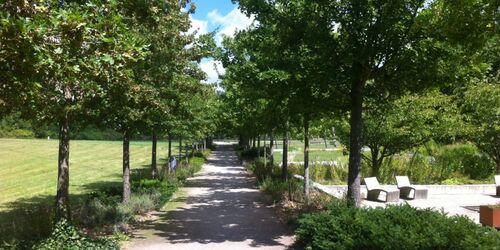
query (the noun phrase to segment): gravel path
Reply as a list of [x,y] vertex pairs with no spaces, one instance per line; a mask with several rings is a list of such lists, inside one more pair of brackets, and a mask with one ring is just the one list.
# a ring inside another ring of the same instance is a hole
[[189,180],[186,186],[179,191],[167,210],[154,215],[155,219],[145,223],[142,230],[136,233],[131,242],[127,244],[126,249],[187,249],[191,250],[202,249],[286,249],[293,244],[294,239],[291,232],[275,217],[273,209],[266,205],[263,195],[255,185],[255,181],[240,164],[231,145],[219,144],[208,160],[199,174]]

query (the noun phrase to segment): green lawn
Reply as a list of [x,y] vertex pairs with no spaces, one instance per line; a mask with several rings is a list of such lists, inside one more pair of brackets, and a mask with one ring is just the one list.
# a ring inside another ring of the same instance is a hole
[[[331,145],[329,140],[328,148],[326,148],[322,140],[315,139],[313,143],[310,144],[310,153],[309,157],[311,162],[318,161],[339,161],[345,164],[348,160],[348,156],[344,156],[342,153],[342,148]],[[289,148],[289,161],[294,162],[303,162],[303,150],[304,148],[303,141],[297,140],[291,140]],[[282,152],[274,152],[274,159],[282,159]],[[280,141],[278,144],[278,149],[282,149],[282,144]]]
[[[0,139],[0,211],[7,203],[22,199],[28,199],[36,196],[49,195],[54,195],[56,190],[57,168],[58,140],[17,139]],[[71,141],[70,148],[70,194],[77,194],[85,193],[96,190],[99,185],[121,181],[122,165],[122,143],[118,141]],[[151,141],[135,141],[130,143],[131,155],[131,169],[147,167],[150,163],[151,155]],[[167,148],[167,142],[158,142],[158,152],[159,164],[163,164],[166,160]],[[178,152],[174,146],[174,154]]]

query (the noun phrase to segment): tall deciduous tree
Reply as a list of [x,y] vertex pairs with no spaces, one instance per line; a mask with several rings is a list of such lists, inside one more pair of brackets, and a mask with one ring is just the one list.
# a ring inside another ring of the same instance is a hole
[[465,94],[465,104],[463,108],[468,122],[472,125],[469,138],[484,152],[490,156],[496,164],[496,169],[497,173],[500,173],[500,90],[499,77],[498,75],[487,80],[477,83],[477,85],[470,87]]

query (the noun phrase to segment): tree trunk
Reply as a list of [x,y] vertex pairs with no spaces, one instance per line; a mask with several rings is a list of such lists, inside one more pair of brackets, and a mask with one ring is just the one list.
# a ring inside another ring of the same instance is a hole
[[58,170],[57,191],[56,196],[55,217],[55,221],[58,222],[62,219],[70,220],[71,216],[69,200],[69,148],[70,138],[69,125],[69,121],[66,115],[59,123],[59,143],[58,166]]
[[252,148],[255,148],[256,146],[256,139],[254,136],[252,139]]
[[496,165],[497,174],[500,174],[500,157],[499,157],[495,159]]
[[130,177],[130,158],[129,143],[130,137],[128,129],[124,129],[126,130],[123,133],[123,195],[122,202],[124,203],[128,203],[130,199],[131,192]]
[[168,161],[171,158],[172,154],[172,137],[170,133],[168,136]]
[[261,155],[261,139],[260,134],[257,138],[257,148],[258,156],[260,159]]
[[288,180],[288,140],[289,136],[288,127],[287,125],[286,127],[283,139],[283,144],[282,163],[282,179],[284,180]]
[[152,134],[152,151],[151,170],[151,174],[152,178],[156,178],[157,176],[158,171],[157,166],[157,135],[156,130],[153,129]]
[[188,153],[189,147],[187,143],[186,142],[185,151],[185,162],[189,164],[189,151]]
[[178,162],[180,163],[182,159],[182,137],[179,137],[179,158]]
[[310,185],[309,170],[309,120],[306,116],[306,118],[304,118],[304,188],[305,200],[306,204],[308,204],[310,195],[309,189]]
[[355,64],[353,71],[353,80],[351,88],[351,106],[350,129],[350,149],[349,158],[348,181],[348,186],[347,199],[350,206],[360,207],[361,201],[360,185],[361,163],[362,135],[362,118],[363,90],[365,81],[361,79],[361,72],[360,65]]
[[207,137],[206,140],[206,147],[211,148],[212,148],[212,138],[211,137]]
[[325,148],[328,148],[328,144],[326,135],[325,133],[323,140],[324,140]]
[[270,161],[272,166],[274,166],[274,144],[275,146],[274,141],[274,134],[272,131],[270,139]]
[[379,151],[378,147],[372,147],[370,148],[371,152],[371,168],[372,166],[371,176],[373,176],[378,177],[379,173],[380,165],[377,163],[379,163],[378,154],[379,156]]
[[264,154],[263,154],[264,156],[264,168],[267,168],[267,157],[266,142],[266,135],[264,135],[263,146],[264,152],[263,150]]

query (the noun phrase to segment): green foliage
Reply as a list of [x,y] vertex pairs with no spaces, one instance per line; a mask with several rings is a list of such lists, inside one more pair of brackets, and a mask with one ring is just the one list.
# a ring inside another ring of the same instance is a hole
[[248,168],[256,177],[259,182],[261,182],[269,178],[280,176],[280,168],[275,166],[272,166],[270,163],[264,164],[264,159],[262,158],[257,158],[249,163]]
[[496,162],[496,171],[500,173],[500,95],[499,80],[500,76],[496,71],[496,75],[483,82],[481,82],[469,88],[465,94],[465,104],[463,108],[467,117],[467,121],[472,125],[469,137],[482,151],[489,155],[492,160]]
[[105,237],[94,239],[85,236],[66,220],[62,220],[56,224],[52,233],[50,237],[42,241],[34,246],[33,249],[47,250],[58,249],[76,250],[83,249],[119,249],[118,244],[114,240]]
[[[435,183],[452,184],[459,184],[482,183],[480,180],[489,180],[495,172],[495,164],[489,157],[481,153],[473,144],[456,144],[444,146],[431,142],[422,147],[416,148],[413,152],[411,151],[392,156],[383,161],[378,177],[380,182],[387,183],[393,183],[395,175],[409,175],[413,182],[423,184]],[[363,170],[363,175],[368,177],[371,173],[371,166],[365,164]]]
[[304,199],[303,186],[303,182],[300,181],[294,178],[292,178],[287,181],[285,181],[279,178],[268,178],[261,181],[260,184],[261,189],[271,196],[272,202],[279,202],[283,200],[287,200],[290,196],[294,201],[303,201]]
[[480,226],[464,216],[455,216],[449,217],[444,213],[428,209],[422,209],[414,208],[409,205],[396,205],[385,208],[358,208],[348,207],[345,202],[334,202],[326,210],[318,213],[307,214],[299,220],[299,227],[296,232],[299,240],[312,249],[447,249],[500,249],[500,233],[490,228]]

